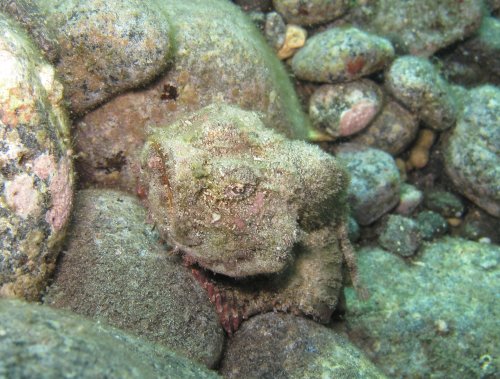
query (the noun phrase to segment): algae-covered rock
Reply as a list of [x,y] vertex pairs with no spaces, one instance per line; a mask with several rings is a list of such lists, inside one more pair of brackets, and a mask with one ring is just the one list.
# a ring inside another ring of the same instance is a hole
[[370,74],[385,67],[394,58],[394,51],[390,42],[385,39],[352,27],[347,28],[332,28],[317,34],[307,40],[305,46],[296,53],[292,59],[291,64],[293,72],[299,79],[325,83],[335,83],[353,80]]
[[226,378],[358,378],[386,378],[373,364],[344,337],[325,327],[303,318],[277,313],[268,313],[263,315],[257,316],[244,323],[241,330],[237,332],[229,344],[227,352],[222,363],[221,372]]
[[452,92],[447,82],[442,78],[437,70],[428,59],[409,56],[404,56],[395,60],[388,71],[386,77],[386,86],[396,99],[402,103],[409,109],[414,112],[431,128],[440,132],[453,126],[457,117],[457,109]]
[[0,376],[13,379],[32,378],[50,379],[55,378],[141,378],[189,378],[193,379],[206,378],[218,378],[218,375],[195,363],[160,346],[149,343],[102,323],[94,323],[78,315],[44,306],[5,299],[0,301],[0,332],[3,340],[0,346]]
[[65,85],[65,96],[72,111],[80,114],[104,102],[112,96],[125,90],[147,84],[166,68],[173,48],[172,31],[167,17],[152,5],[138,0],[127,0],[113,3],[102,0],[92,0],[83,2],[78,0],[37,0],[42,12],[39,16],[55,31],[60,53],[57,62],[57,71]]
[[346,11],[348,7],[348,0],[310,0],[306,1],[298,0],[273,0],[273,4],[276,10],[285,18],[288,23],[303,25],[308,25],[328,22],[342,16]]
[[31,37],[49,61],[53,64],[59,57],[59,47],[56,36],[56,32],[52,27],[52,25],[48,24],[44,18],[40,16],[41,11],[38,5],[38,0],[5,0],[0,2],[0,11],[3,12],[11,17],[21,24],[24,29]]
[[302,111],[292,85],[285,70],[260,33],[238,7],[228,1],[216,0],[193,0],[189,2],[166,0],[158,3],[160,10],[169,16],[175,35],[173,43],[176,47],[171,68],[156,82],[148,88],[121,95],[83,118],[76,124],[77,136],[76,145],[82,156],[79,167],[84,182],[119,187],[128,191],[135,191],[139,153],[145,140],[147,126],[162,126],[170,123],[187,112],[194,111],[215,102],[222,102],[237,105],[244,109],[259,111],[264,114],[267,125],[292,138],[307,138],[311,132],[309,122]]
[[367,80],[359,80],[351,82],[332,85],[324,85],[320,87],[312,94],[309,104],[309,115],[314,126],[325,131],[334,137],[340,137],[349,136],[359,132],[365,128],[375,117],[382,107],[383,99],[383,95],[380,89],[374,82]]
[[280,272],[294,260],[292,248],[301,238],[301,233],[324,226],[344,216],[342,200],[345,191],[347,176],[336,160],[316,147],[300,141],[290,141],[264,126],[257,114],[225,105],[214,105],[205,108],[165,128],[157,130],[149,139],[145,147],[143,160],[144,174],[143,182],[147,189],[148,206],[162,236],[203,266],[213,271],[234,277]]
[[59,264],[56,277],[45,298],[45,303],[54,307],[67,309],[96,320],[103,321],[153,342],[158,343],[211,367],[218,362],[224,341],[224,337],[215,312],[204,292],[198,285],[187,268],[180,263],[178,257],[167,254],[152,226],[145,223],[147,213],[137,200],[126,194],[108,190],[86,190],[78,192],[75,203],[75,211],[68,237],[66,250]]
[[424,56],[429,56],[439,50],[471,35],[479,28],[483,12],[483,2],[475,0],[442,0],[438,1],[432,0],[405,1],[395,0],[372,0],[368,1],[356,0],[356,4],[351,7],[353,11],[352,18],[362,28],[390,39],[398,52]]
[[410,263],[397,256],[379,249],[366,248],[359,252],[358,261],[361,279],[367,286],[371,296],[367,301],[359,301],[351,289],[346,289],[348,330],[351,340],[359,347],[390,377],[477,378],[494,378],[500,374],[498,341],[500,337],[498,322],[500,315],[499,297],[500,289],[500,248],[494,245],[477,243],[459,239],[445,238],[431,244],[427,244],[414,260]]
[[406,149],[416,137],[419,126],[418,120],[416,116],[407,110],[394,100],[389,98],[383,108],[370,125],[351,138],[350,141],[382,150],[394,156],[398,155]]
[[496,217],[500,217],[500,89],[493,86],[484,86],[470,91],[464,108],[460,118],[445,145],[445,168],[457,190],[487,212]]
[[1,136],[0,149],[0,296],[16,296],[33,300],[38,298],[41,290],[45,287],[47,277],[52,273],[60,242],[64,236],[72,205],[73,188],[73,171],[69,138],[69,123],[62,105],[62,86],[55,78],[54,68],[44,60],[41,52],[31,43],[27,34],[20,30],[18,26],[0,13],[0,132]]
[[421,244],[422,240],[418,223],[410,218],[399,215],[389,215],[387,220],[378,239],[379,244],[385,249],[396,254],[406,257],[413,256]]
[[360,225],[368,225],[375,221],[394,207],[399,202],[400,188],[400,175],[393,158],[388,154],[380,150],[367,147],[351,143],[346,143],[339,145],[336,149],[336,155],[346,166],[351,175],[351,179],[348,190],[349,203],[351,207],[353,216]]

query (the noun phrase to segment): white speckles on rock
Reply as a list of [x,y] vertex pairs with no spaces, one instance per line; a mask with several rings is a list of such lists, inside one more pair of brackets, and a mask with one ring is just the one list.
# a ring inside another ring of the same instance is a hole
[[394,51],[390,42],[385,39],[352,27],[350,28],[332,28],[317,34],[307,40],[305,45],[293,57],[291,63],[293,72],[299,79],[325,83],[335,83],[353,80],[368,75],[385,67],[394,58]]

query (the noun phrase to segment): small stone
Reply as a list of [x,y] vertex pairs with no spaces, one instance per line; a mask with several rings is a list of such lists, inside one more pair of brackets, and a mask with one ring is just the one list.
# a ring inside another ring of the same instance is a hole
[[413,256],[420,246],[422,241],[422,237],[420,233],[419,225],[413,219],[398,215],[390,215],[384,228],[378,239],[379,244],[385,249],[396,254],[406,257]]
[[445,168],[448,175],[451,179],[457,190],[487,212],[496,217],[500,217],[500,129],[499,124],[500,104],[500,88],[492,86],[483,86],[469,91],[469,96],[461,116],[456,126],[447,140],[444,147]]
[[418,133],[418,136],[414,145],[410,151],[410,155],[406,164],[406,168],[409,170],[417,169],[421,169],[425,167],[429,162],[431,148],[436,138],[436,134],[433,130],[421,128]]
[[410,110],[416,114],[427,126],[437,131],[441,131],[449,128],[454,125],[457,115],[456,103],[448,84],[440,75],[431,62],[424,58],[420,58],[411,56],[404,56],[395,60],[388,71],[386,77],[386,86],[395,98],[402,103]]
[[422,238],[427,241],[434,239],[443,235],[448,231],[448,223],[446,219],[438,213],[431,211],[423,211],[418,214],[416,219]]
[[242,328],[231,341],[222,363],[221,372],[225,378],[365,378],[382,379],[386,377],[368,360],[342,336],[332,330],[308,320],[288,314],[268,313],[254,317],[244,323]]
[[342,137],[351,135],[357,133],[366,127],[373,119],[381,109],[383,101],[383,95],[381,90],[374,82],[367,80],[361,80],[352,82],[333,85],[324,85],[318,88],[313,94],[310,99],[309,108],[309,112],[313,125],[317,128],[325,131],[330,135],[334,137]]
[[300,25],[309,25],[323,23],[331,21],[343,15],[346,11],[348,7],[348,1],[344,0],[310,0],[306,1],[298,0],[273,0],[274,8],[285,18],[287,22]]
[[451,192],[441,190],[437,189],[426,191],[425,195],[424,204],[426,208],[433,211],[438,213],[445,218],[460,218],[464,212],[464,206],[462,200]]
[[265,19],[264,34],[269,44],[275,51],[279,51],[282,47],[285,41],[286,29],[287,27],[282,17],[276,12],[270,12],[266,15]]
[[349,203],[351,207],[353,216],[360,225],[368,225],[372,223],[397,205],[400,197],[400,178],[398,169],[395,164],[394,159],[388,154],[380,150],[349,143],[339,145],[335,150],[336,155],[346,166],[351,176],[351,181],[348,188]]
[[371,123],[357,135],[353,137],[350,141],[383,150],[393,156],[396,156],[404,151],[411,143],[417,135],[419,126],[417,117],[393,100],[389,100],[383,107],[381,111]]
[[467,213],[459,226],[458,232],[461,237],[475,241],[478,241],[482,238],[489,238],[493,244],[500,244],[500,233],[498,232],[500,229],[500,219],[491,215],[479,208],[473,206],[469,208]]
[[198,285],[188,269],[181,264],[176,256],[168,255],[151,225],[146,224],[146,211],[135,198],[120,192],[108,190],[84,190],[77,194],[73,219],[66,243],[66,250],[60,261],[53,284],[49,289],[44,301],[53,307],[67,309],[90,318],[103,321],[155,343],[161,344],[209,367],[215,367],[220,357],[224,342],[224,336],[216,314],[205,293]]
[[49,379],[65,377],[88,379],[108,377],[113,378],[183,378],[189,379],[220,378],[217,374],[159,345],[155,345],[100,322],[93,322],[78,315],[37,304],[30,304],[16,300],[0,299],[0,317],[2,325],[0,332],[2,339],[0,346],[1,376],[11,378],[32,378]]
[[382,69],[394,58],[394,51],[390,42],[386,39],[352,28],[332,28],[317,34],[308,39],[304,47],[295,54],[291,61],[292,70],[299,79],[325,83],[336,83],[354,80]]
[[283,46],[278,50],[278,58],[284,60],[282,59],[287,59],[294,55],[295,52],[304,45],[307,37],[307,32],[304,28],[294,25],[287,25],[286,30]]
[[412,185],[406,183],[402,183],[400,189],[400,201],[396,209],[395,208],[395,212],[401,215],[407,216],[411,214],[421,203],[423,199],[423,193],[419,189]]

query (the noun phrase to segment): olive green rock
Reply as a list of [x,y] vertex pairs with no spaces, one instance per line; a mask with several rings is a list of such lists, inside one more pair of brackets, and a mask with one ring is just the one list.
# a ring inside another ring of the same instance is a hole
[[310,379],[319,378],[383,379],[385,377],[371,362],[344,337],[323,326],[296,316],[278,313],[269,313],[254,317],[244,323],[241,330],[237,332],[229,344],[227,352],[221,365],[221,373],[227,378],[306,378]]
[[168,255],[166,247],[161,245],[152,225],[146,224],[146,211],[135,198],[123,193],[107,190],[84,190],[77,194],[73,221],[68,235],[66,250],[60,261],[55,279],[45,298],[45,303],[54,307],[68,309],[93,319],[105,322],[151,341],[167,347],[211,367],[215,366],[220,357],[224,341],[224,336],[216,314],[205,293],[198,285],[187,268],[182,265],[177,256]]
[[0,300],[0,333],[2,341],[0,345],[0,377],[13,379],[32,378],[48,379],[59,378],[121,378],[125,379],[174,378],[198,379],[205,378],[219,378],[217,374],[163,347],[149,343],[103,323],[96,323],[77,315],[45,306],[25,303],[17,300]]
[[346,289],[347,307],[347,330],[351,340],[367,354],[390,377],[476,378],[494,378],[500,375],[499,347],[500,331],[498,324],[500,313],[500,249],[498,245],[472,242],[456,238],[444,238],[432,243],[425,243],[421,252],[409,261],[378,248],[365,248],[358,252],[358,262],[361,279],[366,284],[371,297],[366,301],[360,301],[352,289]]
[[383,68],[392,61],[394,54],[393,47],[388,40],[352,27],[335,27],[319,33],[308,39],[305,44],[293,57],[291,61],[292,72],[300,79],[315,82],[328,83],[335,83],[353,80],[370,74]]

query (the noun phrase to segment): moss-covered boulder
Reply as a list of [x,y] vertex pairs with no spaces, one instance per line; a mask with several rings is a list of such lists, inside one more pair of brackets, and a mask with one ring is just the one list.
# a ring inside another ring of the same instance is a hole
[[278,313],[269,313],[257,316],[244,323],[241,330],[237,332],[229,344],[228,349],[221,366],[221,373],[227,378],[350,378],[381,379],[386,378],[371,362],[344,337],[323,326],[302,318]]
[[495,245],[452,238],[444,238],[433,243],[424,244],[424,249],[409,261],[380,249],[366,248],[359,252],[358,261],[361,279],[367,286],[371,296],[367,301],[360,301],[351,289],[346,289],[348,331],[352,341],[364,350],[371,359],[390,377],[479,378],[497,377],[500,373],[500,364],[498,352],[500,305],[498,298],[500,291],[500,248]]
[[87,319],[69,312],[58,310],[45,306],[4,299],[0,301],[0,332],[3,340],[0,346],[0,376],[14,379],[29,378],[35,377],[43,379],[64,378],[97,378],[152,379],[161,377],[194,379],[207,378],[219,378],[217,374],[161,346],[149,343],[103,323],[92,322]]
[[168,255],[152,225],[146,224],[146,211],[136,199],[121,192],[106,190],[86,190],[78,192],[75,203],[75,210],[64,253],[60,261],[55,279],[45,298],[45,303],[54,307],[68,309],[97,321],[102,321],[169,348],[211,367],[216,365],[220,357],[224,341],[224,336],[216,314],[206,295],[186,267],[182,265],[177,256]]

